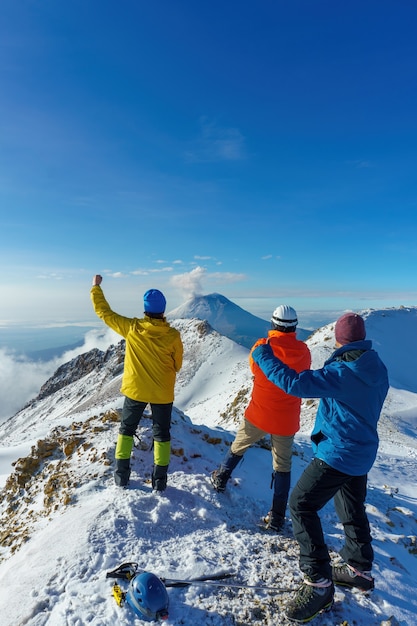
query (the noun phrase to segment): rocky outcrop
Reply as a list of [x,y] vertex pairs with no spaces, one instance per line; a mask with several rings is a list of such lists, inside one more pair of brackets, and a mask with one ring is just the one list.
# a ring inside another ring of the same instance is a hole
[[29,455],[19,459],[13,464],[14,470],[9,477],[1,493],[0,524],[0,561],[15,551],[30,538],[40,520],[48,518],[54,513],[76,502],[76,490],[82,485],[101,478],[110,471],[111,462],[107,449],[99,448],[96,444],[95,434],[115,428],[120,419],[118,411],[109,411],[99,416],[94,416],[83,422],[75,422],[69,427],[60,426],[53,429],[48,437],[39,441],[33,446]]
[[78,356],[59,367],[51,378],[47,380],[41,388],[36,400],[41,400],[51,395],[57,391],[87,375],[94,370],[98,372],[104,367],[110,367],[110,373],[114,376],[122,372],[125,349],[125,341],[123,340],[116,345],[112,345],[104,352],[98,349],[94,349]]

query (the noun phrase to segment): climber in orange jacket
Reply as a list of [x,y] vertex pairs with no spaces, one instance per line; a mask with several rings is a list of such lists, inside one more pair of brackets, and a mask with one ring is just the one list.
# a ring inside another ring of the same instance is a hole
[[311,355],[307,345],[296,338],[297,315],[294,309],[287,305],[281,305],[275,309],[271,319],[271,329],[268,333],[268,338],[261,338],[254,345],[249,356],[250,367],[254,377],[251,398],[244,417],[229,451],[219,468],[212,473],[211,478],[214,488],[221,493],[225,490],[228,479],[248,448],[267,435],[271,435],[271,444],[273,468],[272,480],[274,488],[273,500],[271,509],[265,519],[267,527],[278,532],[282,530],[290,487],[292,452],[294,436],[300,427],[300,419],[301,399],[287,394],[270,382],[253,360],[251,355],[254,349],[260,345],[268,343],[277,357],[297,372],[311,368]]

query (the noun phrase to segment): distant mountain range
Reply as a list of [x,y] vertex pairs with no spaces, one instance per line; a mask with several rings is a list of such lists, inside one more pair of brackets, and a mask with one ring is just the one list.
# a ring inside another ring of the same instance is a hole
[[[268,331],[271,327],[271,323],[246,311],[221,294],[214,293],[212,294],[195,296],[167,314],[168,320],[181,319],[195,319],[206,320],[213,329],[246,348],[250,349],[259,338],[267,336]],[[297,329],[297,337],[303,341],[312,333],[302,329]]]

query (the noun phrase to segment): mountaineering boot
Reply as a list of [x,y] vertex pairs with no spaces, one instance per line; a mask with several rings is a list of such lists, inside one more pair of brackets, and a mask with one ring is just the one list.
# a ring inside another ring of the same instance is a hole
[[267,528],[276,532],[280,532],[283,528],[285,520],[285,514],[290,486],[291,472],[276,472],[278,471],[272,473],[271,487],[274,486],[274,492],[272,506],[270,511],[264,519]]
[[120,487],[127,487],[129,480],[131,471],[130,466],[130,459],[116,459],[116,467],[114,475],[115,484]]
[[167,483],[167,477],[168,465],[164,466],[154,465],[152,477],[152,487],[154,491],[158,492],[162,492],[166,489]]
[[374,590],[374,581],[370,571],[360,571],[345,563],[332,565],[332,579],[335,584],[351,588],[356,588],[364,592],[368,592]]
[[226,485],[233,471],[238,464],[243,458],[243,456],[235,455],[229,450],[219,468],[211,473],[211,481],[213,486],[216,491],[221,493],[225,491]]
[[307,623],[315,617],[322,611],[327,611],[332,607],[334,594],[334,586],[331,580],[323,578],[315,582],[308,578],[306,578],[296,593],[295,597],[286,605],[285,614],[288,620],[299,623]]
[[286,502],[278,501],[274,498],[271,510],[268,513],[264,518],[265,525],[266,529],[276,531],[274,532],[279,532],[283,530],[285,520]]

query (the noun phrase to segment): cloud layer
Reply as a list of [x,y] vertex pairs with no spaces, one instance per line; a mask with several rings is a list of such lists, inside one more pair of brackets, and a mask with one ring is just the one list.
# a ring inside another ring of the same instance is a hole
[[104,330],[92,330],[86,333],[83,345],[73,350],[68,351],[61,355],[46,362],[32,361],[26,357],[17,355],[12,351],[5,348],[0,348],[0,396],[3,400],[0,404],[0,422],[3,422],[20,410],[24,405],[38,395],[40,388],[59,366],[84,353],[94,348],[105,350],[111,345],[120,341],[120,337],[110,329],[105,328]]

